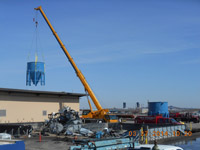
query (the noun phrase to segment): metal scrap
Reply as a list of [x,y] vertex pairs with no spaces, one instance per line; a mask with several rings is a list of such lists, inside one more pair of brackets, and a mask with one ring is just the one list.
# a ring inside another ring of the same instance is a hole
[[82,123],[82,121],[79,116],[78,112],[77,112],[69,107],[64,107],[57,113],[53,113],[49,114],[49,119],[46,123],[42,132],[44,134],[45,132],[49,132],[54,134],[58,134],[73,135],[78,133],[85,136],[89,136],[93,135],[93,132],[87,129],[81,127]]

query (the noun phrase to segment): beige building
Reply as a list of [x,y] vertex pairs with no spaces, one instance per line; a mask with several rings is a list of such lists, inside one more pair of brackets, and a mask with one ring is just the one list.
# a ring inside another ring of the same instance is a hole
[[58,112],[60,108],[64,106],[68,106],[77,111],[79,111],[79,98],[83,96],[85,96],[85,94],[72,93],[60,92],[38,91],[27,90],[13,89],[0,88],[0,123],[10,123],[31,122],[42,122],[46,119],[48,119],[48,114],[52,113],[53,112]]

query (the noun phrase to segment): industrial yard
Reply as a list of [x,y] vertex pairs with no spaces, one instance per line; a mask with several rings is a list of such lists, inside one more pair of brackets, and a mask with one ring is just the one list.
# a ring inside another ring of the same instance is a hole
[[[182,2],[178,0],[161,2],[157,0],[150,2],[146,0],[140,1],[93,1],[65,1],[55,2],[35,1],[31,0],[30,3],[2,2],[0,8],[2,22],[0,26],[2,30],[2,35],[0,47],[1,51],[0,98],[0,150],[83,150],[105,150],[109,149],[146,150],[200,150],[200,105],[199,101],[200,53],[200,46],[199,42],[200,32],[199,28],[200,22],[200,2],[186,0]],[[26,53],[27,57],[25,62]]]
[[[26,149],[27,150],[44,149],[53,150],[57,148],[61,149],[59,150],[64,150],[70,148],[71,144],[72,145],[71,141],[70,143],[66,137],[59,136],[61,137],[56,137],[52,136],[54,137],[43,137],[42,141],[40,142],[39,143],[38,137],[31,138],[27,138],[23,139],[25,141]],[[162,140],[158,143],[163,144],[168,144],[177,142],[182,141],[183,141],[183,137],[177,137],[167,140]],[[184,140],[188,140],[195,139],[195,138],[200,136],[200,135],[198,132],[191,137],[184,137]]]
[[[153,110],[159,109],[160,113],[162,111],[158,105],[164,102],[149,102],[150,107],[149,114],[145,113],[141,113],[141,108],[137,108],[136,110],[120,109],[117,111],[115,108],[116,115],[121,116],[121,118],[118,118],[120,122],[116,123],[93,123],[95,122],[87,123],[83,123],[77,115],[75,111],[67,107],[60,111],[58,116],[52,117],[50,114],[48,123],[45,124],[43,123],[32,125],[33,129],[27,128],[31,123],[28,125],[20,126],[20,129],[17,129],[16,126],[9,124],[5,125],[1,124],[1,132],[6,132],[12,135],[13,140],[17,140],[24,141],[27,150],[42,149],[47,149],[52,150],[56,148],[63,149],[70,149],[74,150],[80,147],[76,145],[82,145],[82,148],[92,149],[93,146],[87,147],[87,145],[91,142],[95,143],[100,142],[99,148],[110,148],[114,147],[123,148],[123,146],[137,147],[139,143],[142,144],[154,144],[155,140],[160,144],[166,144],[168,145],[173,142],[173,143],[185,140],[191,140],[200,137],[200,124],[195,121],[193,122],[189,121],[188,123],[179,123],[173,124],[169,122],[168,123],[160,122],[137,123],[136,118],[143,116],[151,118],[154,117]],[[108,143],[104,146],[103,141],[108,141],[110,140],[116,140],[121,142],[117,144]],[[135,144],[131,146],[132,141],[126,141],[127,137],[129,139],[134,139]],[[136,111],[139,113],[134,113],[135,117],[129,115],[133,114],[132,111]],[[156,104],[158,107],[151,107]],[[72,116],[68,119],[67,116]],[[149,119],[146,120],[150,121]]]
[[[26,146],[26,150],[44,149],[47,149],[52,150],[56,148],[58,148],[61,150],[68,149],[71,147],[69,146],[75,145],[71,142],[75,139],[74,138],[73,136],[70,136],[56,135],[42,136],[41,140],[40,142],[39,135],[37,134],[33,134],[32,137],[24,136],[19,139],[20,140],[24,140]],[[198,132],[194,132],[192,136],[179,136],[171,138],[167,139],[169,140],[163,139],[159,140],[158,143],[161,144],[169,144],[173,142],[174,144],[177,140],[178,143],[180,141],[193,139],[200,136],[200,133]],[[193,126],[199,126],[199,124],[195,124],[197,123],[193,124],[191,125]],[[150,143],[153,143],[153,141],[150,141]],[[80,137],[78,137],[79,140],[79,138],[83,139]],[[85,136],[84,138],[86,138]]]

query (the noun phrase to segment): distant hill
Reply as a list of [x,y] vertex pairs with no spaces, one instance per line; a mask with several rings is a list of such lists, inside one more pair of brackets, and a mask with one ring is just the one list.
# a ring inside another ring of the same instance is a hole
[[168,106],[168,109],[171,110],[181,110],[185,108],[176,107],[171,105],[172,106]]
[[168,106],[168,109],[174,111],[172,110],[177,111],[186,111],[190,112],[195,111],[199,111],[200,109],[200,108],[183,108],[172,106]]

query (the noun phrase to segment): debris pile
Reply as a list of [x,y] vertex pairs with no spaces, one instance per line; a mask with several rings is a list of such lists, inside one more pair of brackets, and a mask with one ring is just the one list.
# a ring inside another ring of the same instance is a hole
[[[62,135],[60,134],[69,135],[80,135],[88,137],[91,137],[99,139],[109,137],[120,137],[120,134],[114,130],[113,129],[105,128],[98,130],[91,130],[87,129],[87,127],[83,128],[82,120],[80,118],[78,112],[77,112],[69,107],[63,107],[58,113],[54,113],[54,112],[48,115],[49,119],[50,120],[46,121],[45,125],[42,131],[42,133],[44,136],[46,132],[53,134]],[[98,123],[94,126],[98,126],[103,123]],[[87,126],[92,126],[88,124]]]
[[68,135],[81,134],[85,136],[89,136],[93,135],[93,132],[87,129],[81,127],[82,123],[82,121],[79,116],[78,112],[77,112],[69,107],[64,107],[57,113],[52,112],[54,113],[49,114],[49,120],[46,122],[43,130],[42,132],[44,135],[46,131],[47,132],[55,134],[63,134]]
[[13,136],[18,137],[24,135],[31,135],[33,130],[33,127],[30,125],[14,124],[0,124],[0,133],[7,133]]

